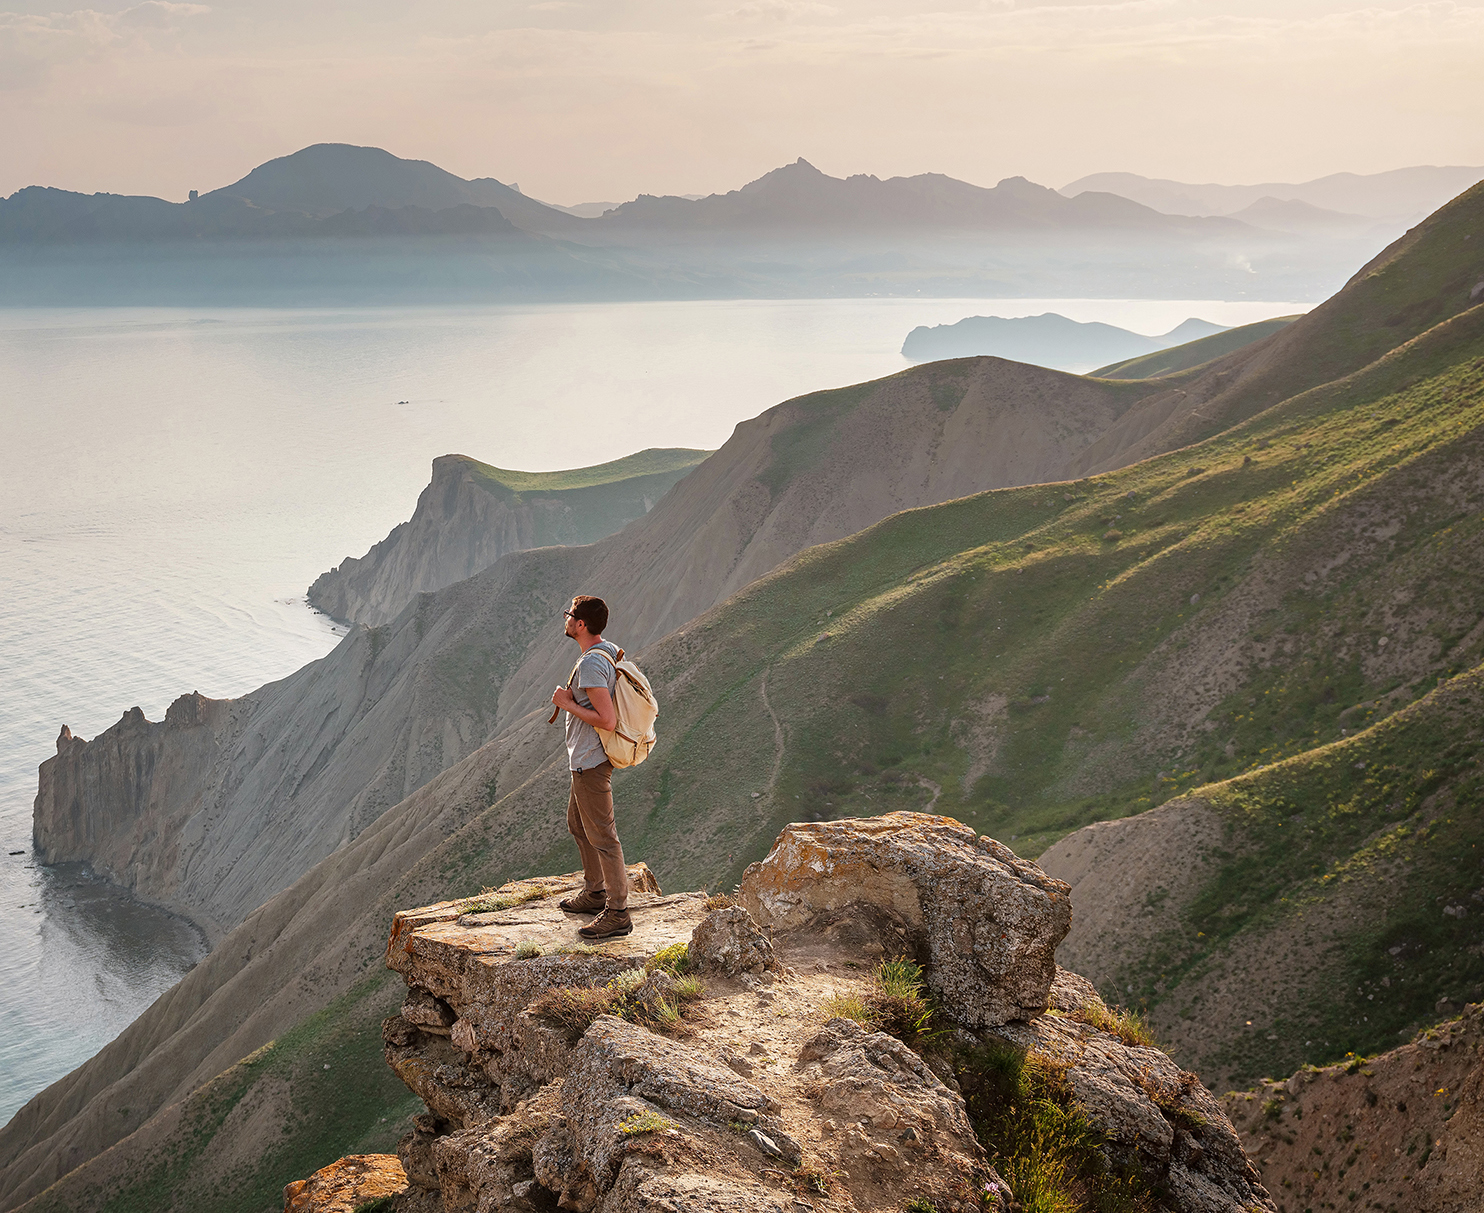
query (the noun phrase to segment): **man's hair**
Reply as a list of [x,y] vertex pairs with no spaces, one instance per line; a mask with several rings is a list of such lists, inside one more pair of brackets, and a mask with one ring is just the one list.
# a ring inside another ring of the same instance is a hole
[[573,618],[583,621],[586,625],[589,634],[600,636],[606,628],[609,617],[608,607],[602,598],[588,595],[578,595],[573,600],[571,611]]

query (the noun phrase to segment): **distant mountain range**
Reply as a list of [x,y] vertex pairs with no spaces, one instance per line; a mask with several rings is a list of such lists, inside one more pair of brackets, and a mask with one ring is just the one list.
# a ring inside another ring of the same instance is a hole
[[[234,183],[179,204],[152,197],[77,193],[41,187],[26,188],[0,203],[0,239],[7,242],[120,240],[289,238],[332,235],[510,233],[513,229],[591,244],[651,243],[657,238],[799,232],[817,237],[864,232],[1043,232],[1060,230],[1137,232],[1165,236],[1228,236],[1243,230],[1239,220],[1171,216],[1111,193],[1083,192],[1074,199],[1016,176],[987,189],[937,174],[882,180],[866,174],[834,179],[801,158],[734,191],[699,198],[645,195],[589,217],[546,205],[493,178],[465,180],[426,161],[403,160],[377,148],[322,143],[261,165]],[[386,218],[324,226],[336,217],[364,211],[417,212],[400,225]],[[461,211],[457,219],[434,218],[448,211]],[[491,212],[482,222],[467,212]]]
[[[180,201],[32,186],[0,200],[0,303],[11,305],[76,303],[322,305],[534,299],[762,298],[883,295],[1310,299],[1326,294],[1398,232],[1367,199],[1412,207],[1425,190],[1442,191],[1476,170],[1414,169],[1368,178],[1327,179],[1301,187],[1190,187],[1114,173],[1083,179],[1058,192],[1015,176],[985,188],[941,175],[830,177],[801,158],[733,191],[701,197],[644,195],[619,205],[550,206],[491,176],[467,180],[426,161],[401,159],[381,149],[320,143],[258,166],[235,183]],[[1216,203],[1236,213],[1208,214]]]
[[[1363,217],[1409,223],[1421,218],[1484,178],[1484,166],[1416,166],[1367,175],[1339,173],[1301,183],[1265,183],[1253,185],[1195,184],[1118,172],[1090,174],[1062,187],[1059,193],[1074,198],[1088,191],[1114,193],[1170,215],[1243,217],[1238,213],[1259,203],[1300,202],[1325,211],[1340,212],[1339,218]],[[1266,226],[1260,215],[1247,221]],[[1269,218],[1275,213],[1272,207],[1264,207]]]

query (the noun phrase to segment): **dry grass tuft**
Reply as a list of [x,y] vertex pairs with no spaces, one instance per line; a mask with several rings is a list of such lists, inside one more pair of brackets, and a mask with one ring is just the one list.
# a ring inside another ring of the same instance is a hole
[[1152,1031],[1140,1011],[1127,1008],[1110,1008],[1098,1003],[1086,1003],[1074,1014],[1074,1018],[1117,1038],[1129,1046],[1157,1047]]

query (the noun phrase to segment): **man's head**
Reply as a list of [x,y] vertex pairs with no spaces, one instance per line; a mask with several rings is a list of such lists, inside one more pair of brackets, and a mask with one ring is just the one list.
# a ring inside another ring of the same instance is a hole
[[607,625],[609,612],[605,602],[600,597],[585,595],[574,596],[570,610],[566,612],[565,634],[576,639],[583,628],[590,637],[600,637]]

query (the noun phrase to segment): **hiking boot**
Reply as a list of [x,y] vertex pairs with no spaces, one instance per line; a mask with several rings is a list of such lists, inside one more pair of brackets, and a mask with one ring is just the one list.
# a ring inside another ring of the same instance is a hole
[[605,908],[601,914],[590,924],[579,929],[578,934],[586,939],[603,939],[629,935],[634,928],[628,910],[612,910]]
[[603,910],[606,904],[606,897],[604,889],[590,891],[586,890],[575,896],[559,901],[559,907],[562,911],[570,913],[597,914]]

